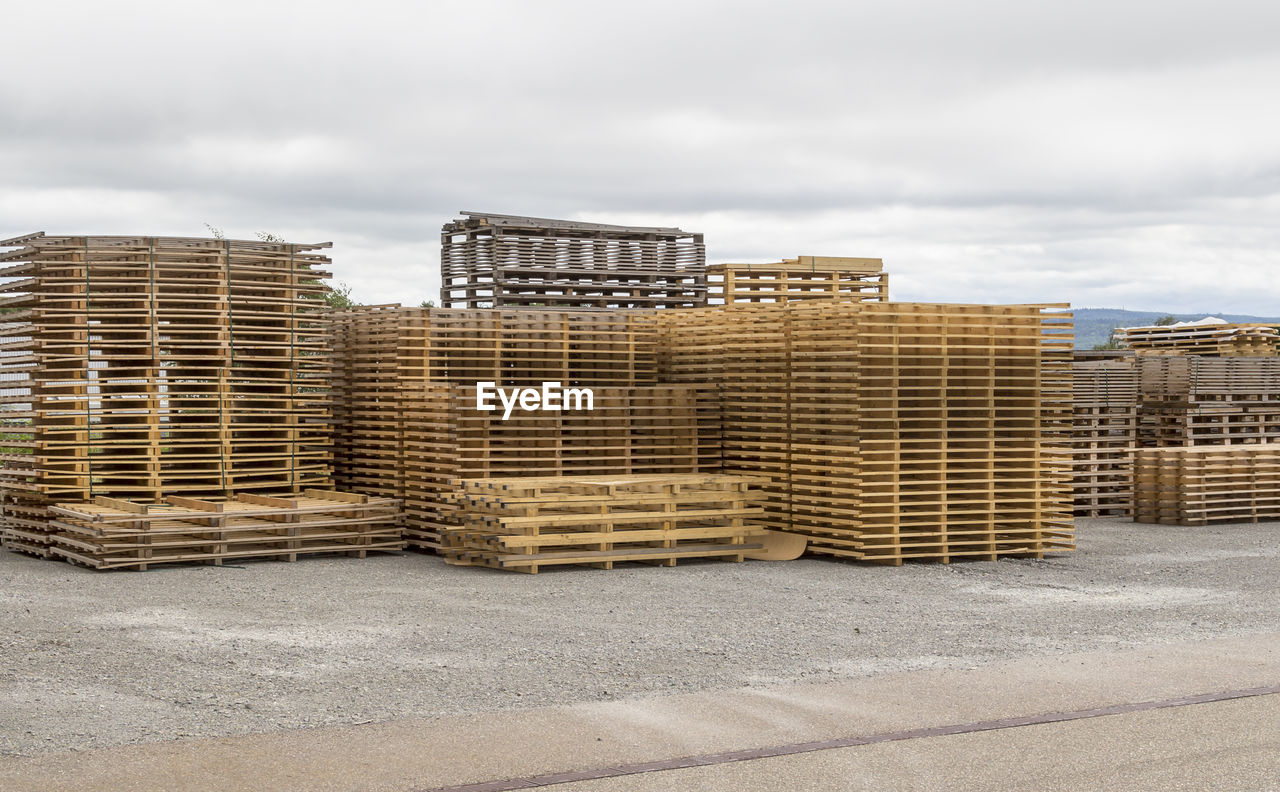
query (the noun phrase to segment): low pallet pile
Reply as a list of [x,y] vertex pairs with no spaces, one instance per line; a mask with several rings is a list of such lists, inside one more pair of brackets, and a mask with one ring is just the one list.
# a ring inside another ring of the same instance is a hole
[[1266,443],[1280,441],[1280,359],[1272,357],[1253,358],[1233,357],[1226,358],[1197,356],[1157,357],[1139,356],[1137,363],[1140,393],[1139,443],[1147,447],[1167,447],[1189,445],[1228,445],[1246,443]]
[[1135,451],[1135,522],[1192,526],[1212,524],[1280,520],[1280,444],[1268,444],[1141,449]]
[[445,224],[441,233],[442,306],[457,308],[671,308],[700,306],[706,303],[705,248],[702,235],[675,228],[622,226],[462,211],[464,217]]
[[681,559],[714,558],[742,562],[746,552],[763,547],[763,530],[753,522],[764,513],[756,504],[758,478],[726,475],[645,475],[613,477],[607,476],[531,477],[459,480],[451,499],[459,510],[459,525],[446,530],[443,550],[448,563],[534,573],[549,566],[584,565],[611,570],[617,562],[639,562],[672,567]]
[[1137,371],[1133,357],[1114,359],[1080,359],[1078,354],[1072,365],[1073,385],[1073,419],[1072,434],[1074,513],[1078,516],[1125,516],[1131,514],[1132,488],[1131,450],[1137,441],[1138,393]]
[[128,236],[48,236],[37,233],[0,242],[13,250],[0,255],[2,305],[7,311],[0,370],[4,376],[0,470],[1,528],[7,547],[40,556],[52,552],[48,505],[91,501],[96,495],[160,503],[166,496],[221,497],[243,492],[283,494],[330,486],[329,346],[323,299],[329,259],[315,251],[329,246],[217,239]]
[[223,501],[170,496],[162,506],[99,496],[90,502],[51,505],[54,555],[97,569],[144,569],[161,563],[198,562],[220,565],[228,561],[262,557],[292,562],[302,555],[340,552],[363,559],[372,550],[399,550],[405,546],[399,526],[400,509],[397,501],[323,490],[309,490],[297,496],[281,498],[244,493]]
[[1125,328],[1116,329],[1123,341],[1139,355],[1200,355],[1222,357],[1275,357],[1280,346],[1280,333],[1275,326],[1259,323],[1207,323]]
[[800,300],[830,298],[883,302],[888,300],[888,274],[883,271],[883,261],[877,258],[863,258],[800,256],[798,258],[763,264],[745,264],[727,263],[710,265],[707,269],[711,301],[729,304],[745,302],[786,303]]

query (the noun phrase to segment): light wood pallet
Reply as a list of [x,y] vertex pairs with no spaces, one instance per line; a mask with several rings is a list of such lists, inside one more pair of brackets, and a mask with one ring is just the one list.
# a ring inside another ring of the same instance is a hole
[[444,551],[447,562],[531,573],[553,566],[582,565],[611,570],[618,562],[640,562],[672,567],[685,558],[714,558],[742,562],[745,552],[763,547],[764,531],[754,523],[764,512],[755,503],[759,495],[752,490],[764,480],[740,475],[678,475],[531,477],[459,480],[452,499],[459,510],[459,525],[446,530]]
[[170,496],[162,506],[98,496],[88,503],[52,504],[49,509],[54,530],[52,553],[72,562],[99,569],[145,569],[158,564],[199,562],[217,565],[248,558],[269,558],[291,562],[303,555],[340,552],[363,559],[369,551],[403,550],[399,504],[394,500],[322,490],[308,490],[299,495],[282,498],[243,493],[231,499],[219,501]]
[[[1046,311],[1047,306],[981,306],[815,300],[786,305],[748,304],[702,309],[724,326],[720,342],[725,363],[723,457],[728,466],[777,466],[782,476],[767,507],[777,527],[808,535],[811,552],[890,564],[913,560],[1033,556],[1074,548],[1071,518],[1071,315]],[[699,328],[694,322],[665,320],[664,342],[678,348]]]
[[7,308],[4,369],[11,387],[3,393],[5,455],[1,474],[6,542],[20,550],[49,551],[48,503],[87,501],[98,494],[155,502],[167,495],[217,496],[233,492],[292,492],[331,484],[330,415],[326,392],[330,374],[328,327],[323,312],[327,258],[313,251],[328,246],[168,237],[56,237],[34,234],[0,243],[14,249],[0,255],[2,307]]
[[1280,520],[1280,444],[1270,444],[1142,449],[1135,451],[1135,522],[1181,525],[1199,525]]
[[459,308],[670,308],[699,306],[706,303],[705,245],[701,234],[685,232],[677,228],[632,227],[471,212],[461,212],[465,216],[444,225],[441,236],[442,306]]
[[1138,376],[1134,357],[1129,358],[1081,360],[1078,356],[1072,365],[1073,389],[1072,433],[1074,512],[1076,516],[1125,516],[1131,514],[1132,490],[1132,470],[1130,452],[1137,442]]
[[799,256],[798,258],[763,264],[713,264],[708,267],[708,278],[711,301],[727,304],[746,302],[786,303],[801,300],[820,298],[854,299],[861,301],[888,301],[888,274],[884,272],[882,259],[862,258]]
[[1136,351],[1138,355],[1199,355],[1223,357],[1275,357],[1280,346],[1280,333],[1275,326],[1259,323],[1227,323],[1221,324],[1177,327],[1171,326],[1155,326],[1117,329],[1125,344]]

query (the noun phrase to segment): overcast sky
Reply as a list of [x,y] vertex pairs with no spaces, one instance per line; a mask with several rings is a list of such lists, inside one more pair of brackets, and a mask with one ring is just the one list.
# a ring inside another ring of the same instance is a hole
[[240,239],[265,230],[295,241],[332,241],[335,274],[364,303],[438,298],[439,227],[460,209],[685,228],[706,233],[709,261],[769,261],[804,254],[884,257],[894,299],[957,302],[1069,301],[1078,306],[1280,315],[1280,2],[864,3],[557,2],[337,3],[40,2],[5,6],[5,67],[0,72],[0,232],[206,235],[207,222]]

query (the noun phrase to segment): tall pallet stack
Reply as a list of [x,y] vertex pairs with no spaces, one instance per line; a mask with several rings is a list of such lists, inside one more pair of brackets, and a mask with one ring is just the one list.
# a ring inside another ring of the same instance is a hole
[[1271,357],[1139,356],[1137,363],[1141,403],[1139,437],[1143,446],[1168,447],[1190,445],[1223,445],[1280,441],[1280,358]]
[[[340,394],[350,402],[340,409],[350,422],[337,436],[335,479],[356,491],[403,498],[406,503],[406,535],[414,546],[437,549],[453,508],[445,502],[453,479],[529,475],[691,473],[714,463],[700,458],[698,424],[698,388],[657,385],[657,327],[652,312],[601,311],[425,309],[380,306],[335,314]],[[515,411],[505,420],[502,410],[487,412],[476,409],[476,385],[483,381],[508,389],[557,381],[564,387],[591,387],[594,398],[592,411]]]
[[846,299],[883,302],[888,300],[888,273],[884,272],[882,260],[877,258],[801,256],[773,263],[755,264],[722,263],[708,266],[710,301],[727,304],[742,303],[786,303],[811,299]]
[[79,237],[33,234],[0,243],[14,250],[1,254],[5,316],[3,465],[0,469],[4,538],[8,546],[36,554],[63,553],[58,532],[49,527],[50,503],[88,503],[99,496],[158,504],[168,497],[223,497],[238,493],[297,493],[331,484],[330,417],[327,393],[330,359],[322,300],[328,260],[315,245],[175,237]]
[[1118,329],[1125,344],[1140,356],[1171,355],[1196,355],[1218,357],[1275,357],[1280,346],[1280,331],[1276,326],[1259,323],[1206,323],[1163,326],[1150,326]]
[[705,249],[702,235],[667,227],[632,227],[462,211],[463,217],[446,224],[441,233],[442,306],[457,308],[669,308],[702,306],[707,300]]
[[[773,526],[806,535],[814,552],[880,563],[1037,555],[1072,548],[1070,469],[1071,315],[1046,311],[1047,306],[972,306],[813,300],[792,305],[739,305],[702,309],[723,326],[720,335],[724,365],[722,454],[726,472],[759,472],[773,464],[779,477],[766,509]],[[698,324],[662,315],[670,325],[667,342],[680,349]],[[743,381],[733,381],[735,360],[741,361]],[[748,360],[765,373],[751,380]]]
[[1132,356],[1109,359],[1098,359],[1078,354],[1072,365],[1073,391],[1073,416],[1072,423],[1074,513],[1078,516],[1124,516],[1131,514],[1132,494],[1132,473],[1131,450],[1137,442],[1138,385],[1135,362]]
[[1139,449],[1135,455],[1135,522],[1196,526],[1223,523],[1270,521],[1280,520],[1280,443],[1248,445]]

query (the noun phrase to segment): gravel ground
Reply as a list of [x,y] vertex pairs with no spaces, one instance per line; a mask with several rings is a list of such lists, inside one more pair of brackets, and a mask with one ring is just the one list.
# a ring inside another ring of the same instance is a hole
[[971,667],[1002,659],[1280,631],[1280,549],[1274,524],[1189,528],[1141,525],[1110,519],[1077,521],[1081,551],[1041,561],[974,562],[889,568],[810,559],[786,563],[691,563],[672,569],[565,570],[530,576],[448,566],[436,558],[418,554],[252,563],[239,567],[162,567],[146,572],[101,573],[13,554],[0,554],[0,753],[30,754],[190,736],[212,736],[732,687],[843,679],[929,667]]

